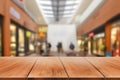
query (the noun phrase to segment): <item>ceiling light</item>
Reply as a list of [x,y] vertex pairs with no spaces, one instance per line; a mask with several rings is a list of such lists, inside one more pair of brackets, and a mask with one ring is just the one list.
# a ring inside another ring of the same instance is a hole
[[41,8],[46,9],[52,9],[52,7],[45,6],[41,6]]
[[79,3],[79,0],[67,0],[66,3],[66,4],[70,4],[77,3],[75,4]]
[[50,5],[52,4],[50,0],[38,0],[39,4],[43,4]]
[[45,15],[45,17],[54,17],[54,15]]
[[67,13],[74,13],[76,11],[72,10],[74,11],[64,11],[65,15]]
[[44,9],[44,13],[48,13],[53,14],[53,11],[45,11]]
[[63,17],[70,17],[74,14],[70,15],[63,15]]

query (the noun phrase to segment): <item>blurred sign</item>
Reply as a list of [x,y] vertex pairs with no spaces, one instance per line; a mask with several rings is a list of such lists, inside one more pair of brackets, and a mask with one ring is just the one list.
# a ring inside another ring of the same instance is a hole
[[45,37],[45,33],[44,32],[40,32],[39,35],[42,39],[43,38]]
[[31,36],[31,32],[29,31],[28,32],[27,30],[26,35],[28,38]]
[[22,0],[17,0],[21,3],[24,1]]
[[20,19],[20,15],[19,12],[18,12],[12,7],[10,7],[10,14],[15,17],[15,18]]
[[92,31],[89,35],[89,37],[93,37],[94,35],[94,33]]
[[39,27],[39,32],[47,32],[47,27],[45,26],[41,26],[43,27]]

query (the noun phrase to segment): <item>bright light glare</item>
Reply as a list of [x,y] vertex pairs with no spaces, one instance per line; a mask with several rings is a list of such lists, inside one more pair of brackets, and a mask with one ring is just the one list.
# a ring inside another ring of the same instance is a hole
[[64,14],[63,17],[69,17],[73,16],[73,14],[67,15]]
[[65,9],[73,9],[74,7],[74,9],[78,6],[76,5],[72,6],[65,6]]
[[54,15],[43,15],[46,17],[54,17]]
[[46,6],[41,6],[41,8],[46,9],[51,9],[52,11],[52,7]]
[[47,13],[53,14],[53,11],[45,11],[45,10],[42,12]]
[[77,3],[75,4],[79,3],[79,0],[67,0],[66,3],[66,4],[70,4]]
[[64,14],[70,13],[74,13],[76,11],[72,10],[74,11],[64,11]]
[[44,1],[46,0],[38,0],[39,4],[43,4],[50,5],[52,4],[50,0]]

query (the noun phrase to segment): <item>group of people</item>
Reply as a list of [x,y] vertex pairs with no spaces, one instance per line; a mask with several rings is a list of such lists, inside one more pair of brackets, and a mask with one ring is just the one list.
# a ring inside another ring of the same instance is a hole
[[[56,45],[57,49],[58,54],[59,53],[63,53],[63,46],[61,42],[58,42],[57,47]],[[50,44],[52,43],[47,43],[46,46],[46,52],[49,57],[50,54],[52,45]],[[72,51],[74,51],[75,47],[73,43],[70,43],[69,49]],[[42,48],[41,47],[40,54],[43,54],[44,52]]]

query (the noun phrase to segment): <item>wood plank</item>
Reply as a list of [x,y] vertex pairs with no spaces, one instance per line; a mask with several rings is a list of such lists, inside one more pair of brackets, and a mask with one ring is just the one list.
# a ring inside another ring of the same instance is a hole
[[0,80],[26,80],[28,75],[34,64],[37,58],[33,58],[21,57],[0,57]]
[[74,57],[65,58],[67,57],[62,57],[60,58],[63,63],[64,66],[68,75],[70,80],[102,80],[105,78],[102,76],[103,75],[99,73],[92,65],[87,62],[88,61],[83,58],[77,57],[76,58]]
[[114,57],[110,57],[106,58],[85,58],[92,64],[105,76],[106,80],[120,80],[120,58],[114,58],[116,57],[112,58]]
[[67,80],[68,78],[68,77],[61,62],[60,62],[59,58],[55,57],[42,57],[38,58],[38,59],[34,67],[29,75],[28,79],[29,78],[28,80]]

